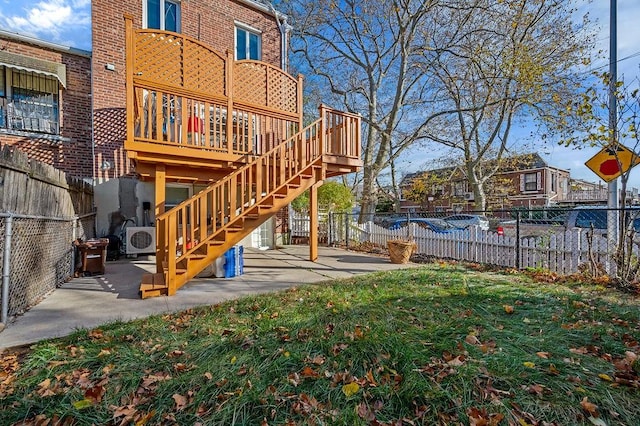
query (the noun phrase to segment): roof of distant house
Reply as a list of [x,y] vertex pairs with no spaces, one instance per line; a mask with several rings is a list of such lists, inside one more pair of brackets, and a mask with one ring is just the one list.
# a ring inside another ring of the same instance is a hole
[[[527,153],[503,158],[503,164],[500,171],[505,172],[550,167],[559,170],[567,171],[566,170],[551,166],[537,153]],[[462,170],[461,166],[451,166],[449,167],[426,170],[406,174],[402,179],[401,185],[406,185],[415,179],[423,176],[426,174],[431,174],[439,176],[443,176],[447,174],[452,174],[457,170]]]

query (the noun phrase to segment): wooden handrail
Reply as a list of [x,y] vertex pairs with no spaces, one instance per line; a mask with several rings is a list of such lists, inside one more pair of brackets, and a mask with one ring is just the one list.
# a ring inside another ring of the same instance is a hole
[[[158,256],[166,263],[169,283],[174,279],[178,263],[219,235],[235,226],[239,226],[238,220],[264,200],[275,195],[279,190],[287,185],[303,171],[315,165],[320,166],[324,155],[336,155],[351,156],[358,152],[359,140],[351,138],[359,133],[354,127],[360,125],[359,117],[321,107],[322,117],[298,133],[219,181],[211,185],[199,193],[156,218]],[[338,127],[328,125],[338,123]],[[345,152],[337,152],[344,148]]]

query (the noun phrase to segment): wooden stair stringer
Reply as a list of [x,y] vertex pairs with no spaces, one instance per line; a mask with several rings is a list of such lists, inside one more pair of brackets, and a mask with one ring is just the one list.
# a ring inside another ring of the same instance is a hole
[[[320,158],[314,162],[309,164],[271,194],[263,198],[229,223],[200,244],[207,247],[206,252],[195,251],[180,261],[174,277],[176,291],[195,277],[218,258],[248,235],[259,226],[317,182],[323,179],[323,169]],[[143,282],[140,287],[140,293],[142,298],[174,294],[169,291],[169,280],[167,268],[161,273],[149,274],[153,277],[143,277]],[[231,230],[237,227],[236,231]]]
[[[268,207],[261,207],[262,203],[256,203],[254,207],[238,218],[235,222],[243,222],[242,230],[231,233],[227,233],[223,244],[208,245],[207,253],[204,257],[200,256],[187,258],[186,273],[178,276],[177,288],[181,287],[197,275],[232,247],[241,241],[255,229],[271,217],[281,209],[289,204],[296,198],[315,183],[317,179],[311,178],[303,179],[303,184],[293,190],[289,190],[287,196],[283,198],[277,197],[266,197],[262,200],[270,204]],[[243,217],[254,211],[258,214],[251,220],[242,220]],[[205,243],[216,238],[218,234],[213,234]]]

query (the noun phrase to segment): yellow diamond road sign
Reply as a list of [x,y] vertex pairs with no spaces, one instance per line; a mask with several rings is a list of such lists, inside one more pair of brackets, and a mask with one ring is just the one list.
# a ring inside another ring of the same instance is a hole
[[618,177],[640,162],[640,157],[632,151],[622,145],[608,147],[604,148],[584,164],[606,182],[610,182]]

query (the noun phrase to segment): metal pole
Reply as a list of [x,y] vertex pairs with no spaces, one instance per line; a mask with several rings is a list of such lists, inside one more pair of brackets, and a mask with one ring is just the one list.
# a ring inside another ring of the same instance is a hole
[[[617,0],[610,0],[610,45],[609,82],[609,124],[610,146],[615,148],[618,142],[617,137],[617,101],[616,97],[617,69]],[[617,178],[608,183],[608,205],[609,209],[607,229],[608,241],[616,243],[618,239],[618,210],[619,205],[618,194],[618,185]],[[608,266],[607,273],[611,272]]]
[[2,286],[2,303],[0,317],[0,323],[6,325],[8,320],[9,293],[10,279],[11,251],[12,229],[12,215],[5,218],[5,241],[3,263]]
[[516,253],[515,262],[515,267],[516,269],[520,269],[520,234],[520,228],[521,212],[520,210],[516,210],[516,232],[515,249]]
[[350,222],[349,213],[345,213],[345,226],[346,226],[345,230],[346,246],[346,250],[349,250],[349,232]]

